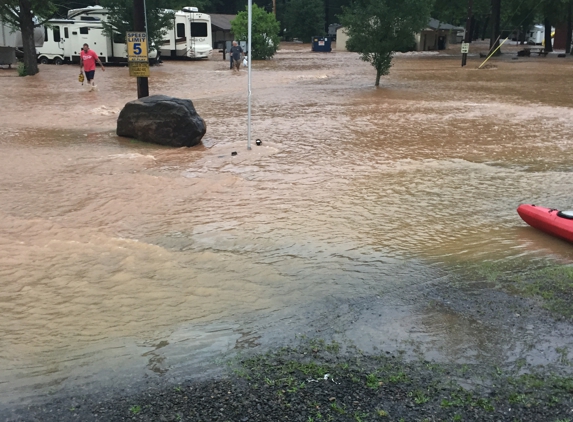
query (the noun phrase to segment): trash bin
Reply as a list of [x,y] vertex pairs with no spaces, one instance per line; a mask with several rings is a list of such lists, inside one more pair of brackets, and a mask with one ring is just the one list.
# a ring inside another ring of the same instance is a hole
[[319,52],[330,52],[332,51],[331,44],[331,37],[325,37],[315,36],[313,37],[312,38],[312,51]]

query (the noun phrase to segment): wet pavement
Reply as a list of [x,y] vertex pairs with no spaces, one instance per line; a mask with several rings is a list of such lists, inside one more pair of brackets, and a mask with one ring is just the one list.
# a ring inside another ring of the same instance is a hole
[[[454,54],[406,54],[397,56],[390,74],[375,89],[373,68],[351,53],[312,54],[306,46],[284,45],[274,60],[253,65],[253,139],[260,138],[263,145],[246,149],[246,72],[233,76],[222,59],[196,62],[167,62],[151,70],[150,92],[190,98],[208,125],[203,146],[175,150],[116,137],[114,132],[118,111],[135,96],[135,84],[123,67],[112,67],[95,73],[99,91],[89,92],[77,82],[77,67],[43,65],[35,78],[18,78],[15,71],[0,70],[0,174],[0,404],[8,407],[45,395],[80,388],[105,388],[109,384],[127,386],[156,376],[183,376],[219,354],[242,348],[261,348],[284,344],[300,333],[351,341],[366,350],[403,350],[443,361],[515,360],[522,357],[543,365],[559,359],[558,349],[570,347],[570,324],[552,322],[536,313],[512,325],[516,312],[506,308],[514,300],[517,308],[529,306],[488,286],[460,288],[456,266],[505,261],[573,263],[573,247],[528,228],[514,211],[521,202],[572,210],[573,126],[571,58],[497,59],[488,69],[476,70],[480,58],[472,56],[464,69]],[[496,311],[476,313],[486,301],[497,303]]]

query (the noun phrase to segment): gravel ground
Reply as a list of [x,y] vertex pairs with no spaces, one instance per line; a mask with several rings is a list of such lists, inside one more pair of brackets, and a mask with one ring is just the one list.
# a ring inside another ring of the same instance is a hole
[[28,409],[25,415],[13,420],[41,421],[318,421],[566,421],[573,417],[573,379],[552,375],[546,371],[527,374],[516,366],[506,368],[462,365],[442,365],[423,361],[407,362],[400,357],[387,354],[379,356],[363,356],[359,350],[349,348],[342,350],[339,344],[305,339],[295,348],[284,348],[274,352],[233,359],[226,364],[225,375],[216,379],[170,385],[154,385],[135,395],[119,395],[103,403],[94,397],[70,397]]

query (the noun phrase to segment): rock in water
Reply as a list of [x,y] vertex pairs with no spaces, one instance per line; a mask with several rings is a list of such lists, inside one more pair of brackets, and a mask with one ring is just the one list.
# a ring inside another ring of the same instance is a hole
[[155,95],[128,102],[120,113],[117,122],[117,135],[136,139],[141,141],[176,147],[190,147],[199,144],[206,131],[206,125],[204,121],[197,113],[191,100],[175,98],[163,95]]

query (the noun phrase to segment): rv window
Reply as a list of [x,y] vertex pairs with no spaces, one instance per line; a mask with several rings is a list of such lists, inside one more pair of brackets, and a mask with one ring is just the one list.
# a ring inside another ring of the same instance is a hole
[[60,42],[61,38],[60,30],[60,26],[54,26],[53,28],[53,32],[54,42]]
[[68,27],[64,27],[64,34],[65,38],[69,38],[69,31]]
[[185,24],[183,23],[178,23],[177,26],[177,38],[185,38]]
[[88,34],[89,32],[89,31],[88,27],[81,27],[80,30],[80,34]]
[[46,26],[44,26],[45,31],[45,35],[44,42],[48,42],[49,41],[48,32],[48,27]]
[[207,28],[207,23],[205,22],[201,22],[197,23],[191,23],[191,37],[207,37],[208,33]]

